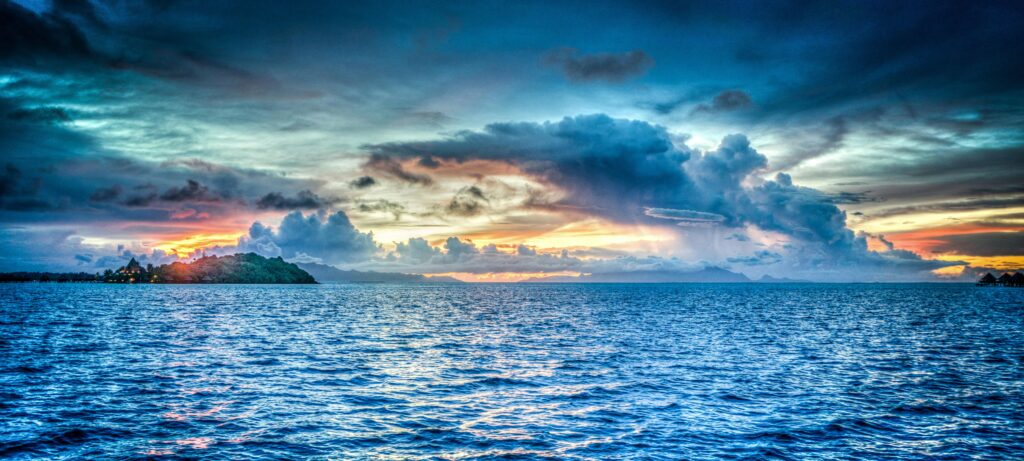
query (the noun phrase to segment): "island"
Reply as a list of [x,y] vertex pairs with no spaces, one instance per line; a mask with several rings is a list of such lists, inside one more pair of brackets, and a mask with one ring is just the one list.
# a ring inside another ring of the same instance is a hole
[[316,263],[298,263],[299,267],[314,276],[319,283],[466,283],[460,280],[447,276],[427,276],[419,274],[347,270],[342,270],[332,266]]
[[70,274],[31,272],[21,272],[0,274],[0,281],[13,282],[49,281],[64,282],[92,282],[134,284],[139,283],[162,284],[316,284],[314,277],[294,264],[284,261],[281,257],[267,258],[254,253],[245,253],[226,256],[204,256],[188,263],[176,262],[155,267],[150,264],[143,266],[133,257],[126,265],[116,270],[107,270],[101,274],[74,273]]

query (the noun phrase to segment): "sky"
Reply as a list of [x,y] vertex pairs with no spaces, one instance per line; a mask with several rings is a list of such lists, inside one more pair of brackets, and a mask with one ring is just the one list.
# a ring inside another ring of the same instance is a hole
[[514,281],[534,277],[650,271],[674,273],[717,267],[747,275],[830,281],[924,281],[973,279],[978,273],[1024,268],[1024,8],[1017,2],[803,2],[405,2],[0,0],[0,271],[41,270],[97,272],[134,258],[154,264],[245,251],[349,269],[449,275],[468,281]]

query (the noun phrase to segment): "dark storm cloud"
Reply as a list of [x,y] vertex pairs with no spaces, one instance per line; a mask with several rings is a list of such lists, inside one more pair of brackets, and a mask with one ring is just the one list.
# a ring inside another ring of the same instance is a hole
[[107,202],[115,200],[122,194],[122,187],[116,184],[109,187],[104,187],[96,189],[90,196],[90,200],[96,202]]
[[833,117],[818,125],[813,129],[807,130],[799,140],[788,145],[786,154],[781,156],[775,161],[774,168],[779,171],[792,169],[809,160],[829,154],[843,147],[843,143],[850,131],[849,125],[844,117]]
[[294,197],[288,197],[276,192],[269,193],[262,197],[257,202],[257,207],[261,209],[292,210],[303,209],[307,210],[326,209],[342,200],[335,197],[322,197],[309,190],[299,191]]
[[475,186],[469,186],[461,189],[457,192],[445,208],[445,214],[466,217],[479,215],[485,211],[490,201],[479,187]]
[[567,79],[573,82],[580,82],[603,81],[616,83],[642,75],[654,65],[654,60],[645,52],[638,50],[622,53],[611,53],[581,54],[578,50],[570,48],[563,48],[548,53],[544,58],[545,62],[559,67]]
[[[721,2],[679,15],[677,7],[666,4],[661,13],[672,15],[679,24],[704,25],[717,21],[722,28],[733,28],[745,31],[731,45],[738,68],[767,70],[767,74],[779,76],[796,71],[799,78],[788,78],[760,103],[773,115],[805,111],[810,115],[866,102],[897,106],[941,99],[956,101],[1013,89],[1024,76],[1024,61],[1010,57],[1001,50],[1013,50],[1024,38],[1024,31],[1018,26],[1024,19],[1024,11],[1014,1],[970,2],[949,0],[923,3],[866,1],[818,4],[796,1],[767,5],[754,5],[744,2]],[[744,10],[739,14],[726,14],[737,9]]]
[[[90,137],[74,131],[72,124],[42,122],[28,119],[38,117],[34,114],[30,117],[0,117],[0,152],[5,160],[0,165],[0,223],[34,222],[81,223],[124,220],[152,222],[167,222],[180,213],[182,205],[201,204],[204,212],[221,216],[245,211],[245,203],[254,204],[262,197],[276,190],[315,190],[319,182],[291,179],[277,173],[225,166],[197,159],[156,162],[119,155],[104,148]],[[18,113],[27,104],[17,99],[0,97],[0,114]]]
[[157,200],[159,196],[157,187],[151,184],[134,186],[122,204],[129,207],[143,207],[148,206]]
[[940,237],[941,243],[931,249],[934,253],[951,253],[980,256],[1024,256],[1024,232],[989,232],[983,233],[952,235]]
[[[149,206],[157,202],[178,203],[209,203],[225,201],[225,197],[211,190],[194,179],[187,179],[185,185],[180,187],[172,186],[160,193],[158,187],[152,184],[144,184],[133,187],[123,204],[130,207],[142,207]],[[96,197],[101,199],[109,196],[116,191],[109,188],[100,188],[89,197],[94,201],[105,201],[93,199]],[[116,190],[119,194],[119,186],[115,185]]]
[[850,192],[842,191],[831,194],[826,194],[824,198],[826,200],[836,204],[858,204],[870,202],[878,202],[883,200],[877,197],[872,196],[870,191],[858,192]]
[[373,154],[362,167],[382,173],[411,184],[424,185],[429,185],[433,183],[432,177],[426,175],[413,173],[406,170],[400,162],[386,155],[381,155]]
[[719,93],[713,97],[710,103],[700,104],[693,111],[698,113],[702,112],[713,113],[726,112],[748,108],[753,106],[753,101],[748,94],[740,90],[727,90]]
[[53,11],[39,15],[13,2],[6,0],[0,0],[0,36],[0,62],[23,65],[38,66],[49,60],[75,61],[92,59],[94,54],[84,34],[73,22],[57,12]]
[[377,184],[377,181],[373,177],[369,176],[362,176],[350,182],[350,187],[357,189],[365,189],[373,186]]
[[560,204],[580,208],[600,210],[604,213],[623,216],[636,216],[642,214],[642,208],[630,209],[608,206],[619,200],[629,203],[658,202],[674,203],[688,186],[689,179],[680,167],[691,155],[689,149],[675,147],[664,128],[637,121],[617,120],[601,115],[566,118],[559,122],[533,123],[501,123],[488,125],[482,132],[464,131],[442,141],[379,144],[365,147],[371,152],[371,158],[402,158],[418,158],[425,155],[457,161],[475,158],[514,163],[535,177],[565,189],[570,198]]
[[7,0],[0,2],[0,21],[4,26],[0,31],[0,62],[58,73],[76,70],[91,72],[98,76],[105,72],[130,71],[144,76],[214,88],[225,94],[262,94],[266,96],[283,93],[280,83],[268,75],[250,71],[211,56],[212,50],[189,41],[190,29],[182,24],[166,25],[166,29],[143,26],[134,22],[149,20],[156,13],[138,5],[106,4],[105,9],[121,21],[112,24],[104,20],[90,1],[59,0],[52,3],[49,10],[37,13]]
[[15,121],[43,123],[60,123],[69,122],[72,120],[69,114],[64,109],[57,107],[43,107],[39,108],[19,108],[7,114],[8,119]]
[[26,191],[26,187],[21,170],[13,164],[7,162],[0,171],[0,197],[19,195],[26,193],[31,193],[31,191]]
[[1024,207],[1024,195],[1012,197],[960,200],[947,202],[895,207],[885,209],[871,213],[871,218],[879,218],[918,213],[931,213],[954,212],[985,210],[993,210],[1011,208]]
[[5,210],[17,212],[37,212],[54,210],[66,205],[65,201],[57,200],[40,195],[41,181],[39,177],[26,175],[22,170],[12,163],[6,163],[0,171],[0,210]]
[[441,164],[437,160],[430,156],[423,156],[418,160],[417,164],[423,167],[433,169],[438,168]]
[[365,146],[374,157],[416,158],[425,155],[456,161],[481,159],[511,163],[538,180],[564,190],[564,198],[550,205],[629,223],[640,221],[676,223],[700,220],[702,225],[737,227],[748,224],[793,237],[804,243],[801,259],[811,266],[858,265],[923,270],[941,267],[947,263],[925,261],[912,254],[891,252],[883,254],[868,251],[866,241],[846,227],[846,216],[824,192],[794,185],[786,174],[750,187],[743,184],[756,173],[767,168],[767,159],[751,147],[744,135],[728,135],[715,150],[704,152],[673,144],[671,135],[662,127],[638,121],[615,119],[602,115],[567,117],[559,122],[490,124],[481,132],[464,131],[439,141],[393,143]]
[[209,188],[192,179],[188,179],[183,187],[174,187],[167,189],[164,193],[159,196],[161,200],[169,202],[215,202],[223,199],[219,196],[211,192]]

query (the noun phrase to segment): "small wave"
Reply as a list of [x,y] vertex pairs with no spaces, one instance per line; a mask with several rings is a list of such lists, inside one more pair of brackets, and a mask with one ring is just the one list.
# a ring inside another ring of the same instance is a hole
[[40,374],[45,373],[50,371],[54,368],[50,366],[40,366],[22,365],[17,366],[1,370],[0,372],[4,373],[25,374]]
[[939,405],[930,405],[924,404],[922,405],[902,405],[898,406],[892,410],[893,413],[902,414],[923,415],[921,416],[934,415],[954,415],[959,412],[955,409],[947,406]]
[[81,428],[72,428],[68,429],[44,433],[31,440],[6,442],[0,442],[0,457],[12,456],[29,453],[39,453],[49,448],[65,447],[84,444],[91,441],[114,440],[122,439],[131,436],[130,432],[116,429],[104,428],[85,429]]

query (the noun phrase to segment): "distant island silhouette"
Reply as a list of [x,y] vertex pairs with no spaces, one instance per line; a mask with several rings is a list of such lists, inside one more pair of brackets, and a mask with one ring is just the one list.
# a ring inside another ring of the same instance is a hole
[[17,272],[0,274],[0,282],[29,282],[33,281],[48,282],[92,282],[129,284],[138,283],[173,284],[313,284],[318,283],[314,277],[294,264],[284,261],[281,257],[267,258],[254,253],[245,253],[226,256],[204,256],[189,263],[175,262],[155,267],[150,264],[143,266],[133,258],[125,265],[116,270],[107,270],[100,274],[70,273]]
[[1011,274],[1007,271],[997,278],[992,273],[986,273],[977,283],[978,286],[995,286],[1018,287],[1024,287],[1024,273],[1017,271],[1015,273]]
[[421,274],[344,270],[328,265],[316,263],[296,263],[299,267],[314,276],[317,281],[323,283],[466,283],[452,277],[446,276],[426,276]]

